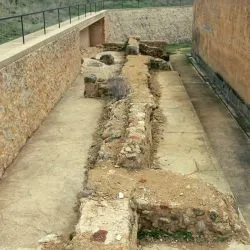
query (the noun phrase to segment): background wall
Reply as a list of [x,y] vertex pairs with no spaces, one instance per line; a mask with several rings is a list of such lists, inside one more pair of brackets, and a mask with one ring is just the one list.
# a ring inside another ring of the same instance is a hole
[[163,40],[172,43],[191,42],[192,36],[192,20],[193,18],[192,7],[169,7],[165,8],[154,8],[132,9],[116,10],[108,11],[106,18],[106,42],[124,42],[128,36],[140,36],[142,40]]
[[235,90],[245,103],[250,104],[250,23],[250,0],[195,0],[194,5],[193,45],[193,49],[194,53],[200,56],[206,64],[207,64],[216,72]]

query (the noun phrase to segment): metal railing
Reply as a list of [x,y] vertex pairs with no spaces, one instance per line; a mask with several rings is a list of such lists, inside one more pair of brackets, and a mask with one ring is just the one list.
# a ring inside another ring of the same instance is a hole
[[[17,23],[20,23],[19,29],[21,30],[21,34],[20,34],[22,38],[23,44],[25,43],[25,35],[26,35],[32,32],[25,32],[24,18],[27,17],[37,15],[35,16],[41,15],[42,21],[42,27],[44,31],[44,34],[46,34],[47,23],[46,20],[46,15],[47,13],[56,12],[57,18],[56,17],[57,23],[59,28],[61,28],[61,24],[63,20],[62,13],[62,9],[63,11],[64,9],[63,14],[65,18],[65,12],[68,15],[66,19],[71,23],[73,17],[78,17],[79,20],[81,15],[87,16],[87,13],[91,13],[99,11],[105,9],[103,8],[104,4],[104,0],[96,2],[72,5],[65,7],[61,7],[50,9],[35,12],[24,14],[12,16],[8,17],[0,18],[0,34],[2,33],[3,29],[3,25],[1,26],[1,22],[2,24],[6,21],[10,21],[17,20]],[[50,22],[49,26],[56,23]],[[40,26],[37,30],[41,30]],[[0,38],[0,45],[1,43],[1,36]],[[15,40],[15,35],[14,38]]]
[[[0,44],[21,37],[24,45],[25,41],[25,36],[35,31],[43,29],[45,35],[47,27],[53,25],[57,24],[60,29],[62,21],[69,20],[69,23],[71,23],[73,17],[78,17],[79,20],[82,15],[86,17],[88,13],[93,13],[105,9],[130,8],[153,7],[176,6],[182,6],[188,4],[192,4],[193,0],[97,0],[99,1],[84,3],[80,3],[64,7],[53,8],[35,12],[24,14],[1,18],[0,19]],[[52,13],[54,18],[47,18]],[[6,30],[4,33],[4,27]]]

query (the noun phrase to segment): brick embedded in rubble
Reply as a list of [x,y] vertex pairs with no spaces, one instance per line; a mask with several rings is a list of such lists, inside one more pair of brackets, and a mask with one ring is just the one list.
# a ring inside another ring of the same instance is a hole
[[[124,250],[135,249],[136,243],[136,234],[137,230],[136,226],[137,216],[132,210],[129,205],[129,200],[127,199],[108,201],[97,201],[86,199],[81,199],[81,216],[78,223],[76,227],[76,236],[72,242],[73,248],[75,246],[80,247],[78,246],[85,247],[82,249],[103,249],[107,250],[124,249]],[[103,216],[108,215],[110,216]]]

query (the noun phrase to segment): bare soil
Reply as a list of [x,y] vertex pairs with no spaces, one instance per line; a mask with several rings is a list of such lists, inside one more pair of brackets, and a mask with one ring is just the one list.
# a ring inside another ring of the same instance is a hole
[[[136,210],[141,206],[141,210],[148,208],[148,210],[171,208],[184,213],[190,209],[194,209],[208,212],[214,209],[230,226],[231,238],[245,241],[249,240],[245,225],[240,220],[238,216],[233,197],[229,195],[221,193],[211,185],[200,180],[177,174],[159,169],[157,165],[152,166],[158,146],[159,139],[164,128],[165,119],[158,105],[158,101],[161,95],[160,89],[154,79],[153,73],[150,81],[150,75],[144,75],[138,71],[138,65],[142,65],[142,70],[147,67],[148,57],[142,56],[130,56],[131,60],[126,65],[123,72],[127,75],[131,90],[137,93],[136,97],[129,99],[133,103],[144,103],[150,99],[148,95],[149,92],[153,94],[153,100],[156,104],[153,110],[151,120],[153,141],[150,154],[151,162],[151,168],[147,169],[133,170],[119,167],[115,163],[114,158],[103,160],[97,160],[99,152],[103,142],[102,135],[106,125],[110,119],[110,110],[112,103],[107,103],[94,138],[95,142],[92,146],[89,152],[89,167],[87,189],[92,191],[87,196],[91,199],[99,201],[106,200],[114,200],[118,199],[118,194],[122,193],[124,197],[131,200],[131,206]],[[98,242],[94,247],[90,241],[89,243],[90,236],[81,235],[74,238],[72,242],[77,241],[74,245],[74,249],[82,249],[83,245],[87,249],[112,249],[111,245],[106,246]],[[207,237],[212,241],[205,241],[200,245],[189,243],[190,249],[221,249],[226,249],[224,243],[220,245],[210,242],[214,241],[214,235]],[[180,247],[180,249],[185,249],[182,243],[169,241],[170,246]],[[117,149],[121,148],[122,140],[117,140]],[[118,154],[119,150],[113,149],[111,150]],[[206,220],[206,215],[201,215],[202,219]],[[83,190],[84,197],[87,191]],[[94,53],[94,50],[88,53]],[[143,60],[144,64],[140,64]],[[125,122],[123,126],[127,126]],[[79,248],[75,247],[79,244]]]

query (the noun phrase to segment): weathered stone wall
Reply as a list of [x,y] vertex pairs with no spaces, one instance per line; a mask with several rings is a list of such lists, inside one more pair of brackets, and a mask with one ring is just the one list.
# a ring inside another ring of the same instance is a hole
[[[244,101],[246,104],[250,104],[250,30],[250,0],[196,0],[194,4],[193,46],[194,55],[199,56],[218,76],[222,80],[230,85]],[[241,105],[243,111],[248,108]],[[228,96],[232,92],[228,90]]]
[[25,143],[27,139],[38,126],[62,95],[67,87],[70,85],[78,73],[80,69],[79,36],[79,31],[75,30],[63,36],[56,40],[45,45],[25,56],[0,69],[0,136],[0,178],[6,168],[16,156],[21,148]]
[[135,36],[140,36],[141,40],[162,40],[171,43],[190,42],[192,37],[192,26],[193,12],[192,7],[168,7],[164,8],[149,8],[135,9],[113,10],[108,11],[106,15],[106,22],[105,26],[106,32],[106,42],[124,42],[128,37]]
[[[94,14],[89,15],[85,18],[77,19],[72,19],[72,25],[67,21],[61,24],[61,29],[51,27],[45,36],[41,33],[37,32],[26,36],[27,41],[24,45],[14,41],[0,46],[1,57],[0,58],[0,158],[0,179],[5,170],[14,159],[25,142],[38,127],[50,111],[59,100],[67,88],[74,80],[80,71],[81,63],[81,54],[80,49],[90,46],[94,46],[103,41],[104,41],[104,22],[105,10]],[[14,51],[8,49],[15,47]]]

